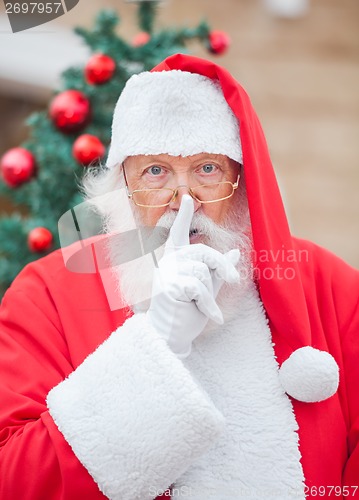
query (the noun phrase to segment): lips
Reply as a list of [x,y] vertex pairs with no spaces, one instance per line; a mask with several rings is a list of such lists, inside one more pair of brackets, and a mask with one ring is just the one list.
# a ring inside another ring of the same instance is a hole
[[202,242],[202,236],[201,232],[197,229],[191,229],[189,233],[189,239],[191,244],[199,243]]

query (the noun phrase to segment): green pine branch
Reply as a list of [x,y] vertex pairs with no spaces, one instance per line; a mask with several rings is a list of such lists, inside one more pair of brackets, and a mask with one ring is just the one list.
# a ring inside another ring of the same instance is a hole
[[96,18],[92,29],[76,28],[75,31],[89,48],[91,53],[105,53],[116,61],[116,71],[111,80],[101,85],[90,85],[84,80],[84,67],[70,67],[62,74],[61,87],[56,92],[61,92],[67,89],[75,89],[85,93],[91,103],[92,115],[90,123],[82,130],[74,134],[66,134],[57,129],[48,115],[48,111],[33,113],[28,119],[29,137],[22,146],[32,152],[36,160],[37,168],[36,177],[16,188],[11,188],[0,182],[0,194],[10,199],[12,203],[22,208],[20,212],[0,217],[0,296],[10,284],[14,278],[26,264],[48,253],[32,253],[28,247],[27,240],[29,231],[35,227],[44,226],[52,232],[54,240],[53,249],[60,247],[57,226],[59,218],[66,212],[81,202],[81,195],[78,188],[78,180],[82,177],[83,167],[79,165],[72,155],[73,143],[78,136],[85,133],[97,136],[107,148],[110,141],[112,114],[117,99],[129,77],[144,70],[149,70],[167,57],[177,52],[186,52],[186,42],[195,39],[207,46],[210,27],[204,21],[194,28],[170,29],[155,31],[155,22],[157,11],[157,2],[143,1],[138,4],[138,20],[139,30],[148,32],[151,36],[148,43],[139,47],[135,47],[116,33],[121,20],[116,12],[108,10],[101,11]]
[[155,19],[157,12],[158,2],[152,1],[144,1],[146,2],[141,2],[139,6],[138,13],[139,26],[141,30],[152,34],[154,29],[154,25]]

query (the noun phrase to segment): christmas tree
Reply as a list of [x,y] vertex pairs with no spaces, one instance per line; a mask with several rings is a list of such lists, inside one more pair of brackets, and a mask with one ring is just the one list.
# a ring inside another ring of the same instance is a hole
[[48,111],[32,114],[27,121],[31,131],[29,139],[20,147],[13,148],[4,154],[0,162],[2,181],[0,185],[0,195],[9,197],[21,210],[0,219],[0,295],[4,292],[21,269],[28,263],[59,247],[57,224],[61,215],[82,201],[78,186],[84,168],[99,162],[105,157],[110,138],[112,114],[116,101],[126,82],[133,74],[149,70],[169,55],[179,52],[186,52],[186,43],[192,39],[196,39],[207,47],[210,52],[220,54],[228,48],[228,38],[225,33],[211,30],[205,21],[194,28],[173,29],[154,31],[157,1],[138,1],[138,21],[140,32],[130,44],[115,33],[120,20],[114,11],[102,11],[98,16],[92,30],[76,28],[76,32],[91,49],[92,55],[84,68],[72,67],[63,73],[61,86],[49,104]]

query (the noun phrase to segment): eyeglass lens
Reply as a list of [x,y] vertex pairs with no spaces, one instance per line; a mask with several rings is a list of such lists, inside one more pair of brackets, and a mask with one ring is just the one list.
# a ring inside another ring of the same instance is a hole
[[[234,190],[231,182],[221,182],[210,184],[197,186],[190,189],[190,191],[197,200],[204,203],[209,202],[218,201],[230,197],[233,193]],[[170,203],[174,194],[174,190],[166,188],[160,189],[145,189],[133,192],[132,194],[133,200],[136,204],[146,206],[164,206]]]

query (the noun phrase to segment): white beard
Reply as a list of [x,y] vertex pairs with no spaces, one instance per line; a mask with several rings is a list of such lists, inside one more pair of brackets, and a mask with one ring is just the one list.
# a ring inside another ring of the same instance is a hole
[[[162,258],[169,231],[177,215],[177,211],[168,211],[160,218],[154,228],[145,228],[136,234],[140,233],[141,256],[130,261],[127,255],[131,253],[131,246],[134,250],[131,255],[136,255],[139,244],[137,237],[133,240],[127,241],[125,224],[116,213],[107,220],[107,232],[119,234],[119,238],[110,239],[108,248],[111,265],[117,285],[117,292],[121,294],[123,305],[127,305],[137,312],[147,310],[149,306],[152,292],[153,271],[158,261]],[[223,253],[236,248],[242,253],[237,267],[242,280],[237,284],[224,284],[221,288],[216,300],[223,313],[225,320],[229,319],[237,309],[240,298],[252,280],[252,272],[251,257],[252,243],[250,231],[249,216],[243,217],[243,213],[229,213],[223,226],[216,224],[211,219],[200,212],[196,212],[193,216],[190,231],[196,231],[199,235],[199,241]],[[141,229],[141,222],[136,212],[134,212],[137,227]],[[133,231],[127,235],[135,235]],[[155,248],[153,252],[148,251]]]

